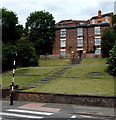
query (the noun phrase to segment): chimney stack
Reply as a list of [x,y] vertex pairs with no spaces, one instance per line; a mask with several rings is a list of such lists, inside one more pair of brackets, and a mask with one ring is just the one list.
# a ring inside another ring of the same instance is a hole
[[100,9],[98,12],[98,17],[100,18],[102,13]]

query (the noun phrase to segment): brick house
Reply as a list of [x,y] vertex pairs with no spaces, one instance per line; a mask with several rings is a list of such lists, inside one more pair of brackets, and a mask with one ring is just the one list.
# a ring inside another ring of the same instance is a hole
[[112,26],[111,17],[112,13],[103,14],[102,16],[102,12],[99,9],[98,14],[98,15],[93,17],[89,20],[63,20],[57,23],[56,24],[55,37],[55,41],[53,47],[53,55],[60,55],[65,57],[68,56],[72,55],[74,57],[86,57],[86,54],[89,53],[94,53],[94,55],[101,55],[101,36],[103,32],[103,30],[110,26]]

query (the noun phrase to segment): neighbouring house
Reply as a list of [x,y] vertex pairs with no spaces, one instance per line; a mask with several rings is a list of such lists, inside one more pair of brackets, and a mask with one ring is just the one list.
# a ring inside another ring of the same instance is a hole
[[111,14],[112,16],[113,14],[113,12],[104,14],[103,15],[100,9],[98,12],[98,15],[93,17],[89,20],[63,20],[57,23],[56,24],[55,37],[55,41],[53,47],[53,55],[59,55],[65,57],[69,56],[82,58],[87,56],[87,54],[93,53],[92,54],[100,56],[101,54],[101,37],[104,30],[105,29],[110,26],[112,26]]

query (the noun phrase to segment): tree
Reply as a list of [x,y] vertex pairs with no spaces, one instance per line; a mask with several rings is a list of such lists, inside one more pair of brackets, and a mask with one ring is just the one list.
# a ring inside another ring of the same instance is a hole
[[2,43],[2,70],[4,71],[5,70],[9,70],[13,68],[13,59],[11,55],[12,52],[14,52],[14,46],[11,44],[6,44]]
[[109,65],[107,69],[110,74],[114,76],[116,76],[116,42],[115,44],[111,51],[110,50],[110,55],[107,61],[107,62]]
[[18,25],[18,18],[16,14],[15,13],[15,12],[7,10],[6,8],[2,8],[1,10],[0,8],[0,12],[2,12],[2,40],[4,43],[8,43],[8,42],[12,43],[16,42],[16,40],[20,39],[22,35],[23,27],[20,25]]
[[111,50],[114,45],[116,37],[116,34],[112,29],[108,28],[109,29],[105,29],[102,35],[102,41],[101,45],[102,51],[102,56],[105,57],[109,57],[109,51]]
[[20,67],[37,66],[38,64],[38,58],[34,48],[32,44],[29,40],[23,38],[23,39],[18,40],[15,47],[15,51],[17,52],[17,65]]
[[36,11],[32,13],[31,13],[29,17],[27,18],[26,27],[27,28],[28,28],[29,35],[29,39],[34,43],[36,51],[38,55],[43,54],[49,53],[50,55],[52,52],[52,45],[54,41],[54,33],[55,33],[54,31],[55,21],[52,15],[53,14],[48,13],[50,12],[40,11]]

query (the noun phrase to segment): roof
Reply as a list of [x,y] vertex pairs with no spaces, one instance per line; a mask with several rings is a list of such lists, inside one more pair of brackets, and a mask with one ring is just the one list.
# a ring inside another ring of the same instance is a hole
[[[108,13],[101,15],[100,19],[101,18],[106,16],[110,16],[113,15],[113,12],[109,13]],[[90,20],[94,19],[98,19],[100,17],[97,16],[95,16],[90,19]]]
[[96,24],[87,24],[79,25],[67,26],[56,27],[56,29],[65,29],[78,28],[85,28],[90,27],[103,26],[109,26],[109,23],[98,23]]

